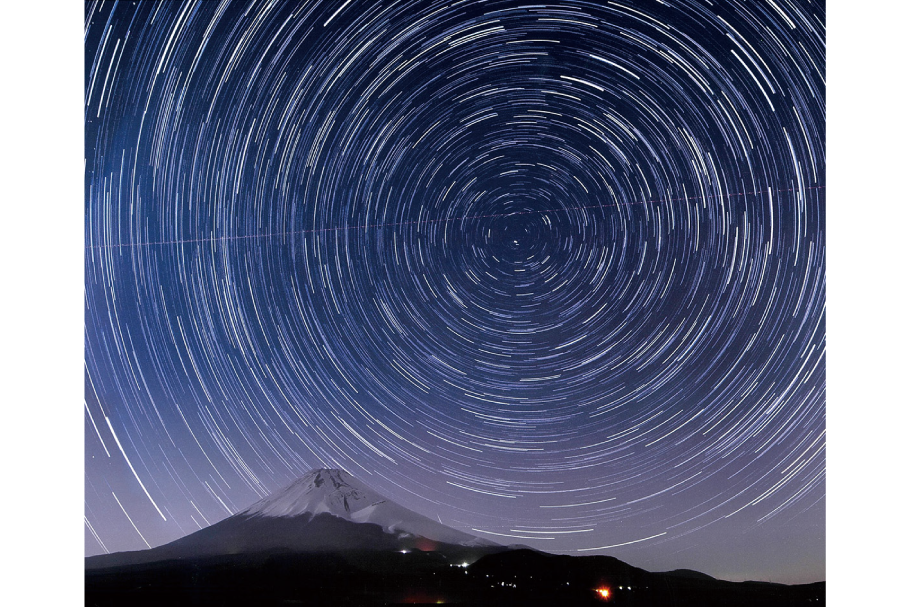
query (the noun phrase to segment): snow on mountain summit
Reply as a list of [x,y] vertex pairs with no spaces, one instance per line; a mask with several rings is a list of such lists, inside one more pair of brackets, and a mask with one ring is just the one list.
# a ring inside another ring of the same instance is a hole
[[255,503],[240,514],[254,516],[297,516],[308,513],[314,515],[326,512],[352,521],[359,522],[354,516],[358,512],[386,501],[383,497],[359,483],[343,470],[333,469],[319,469],[311,471],[282,489]]
[[495,544],[449,527],[401,506],[370,489],[341,469],[316,469],[249,507],[238,515],[252,517],[293,517],[326,513],[356,523],[371,523],[379,525],[387,532],[401,536],[419,536],[435,541],[468,546],[490,546]]

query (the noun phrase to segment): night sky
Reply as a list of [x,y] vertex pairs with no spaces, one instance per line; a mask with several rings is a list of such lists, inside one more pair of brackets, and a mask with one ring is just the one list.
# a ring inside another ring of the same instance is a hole
[[88,2],[85,11],[85,555],[141,549],[170,541],[229,516],[314,467],[341,467],[383,495],[447,525],[495,541],[578,555],[608,554],[652,571],[688,567],[722,578],[804,582],[825,579],[825,174],[825,7],[809,0],[620,2],[348,2]]

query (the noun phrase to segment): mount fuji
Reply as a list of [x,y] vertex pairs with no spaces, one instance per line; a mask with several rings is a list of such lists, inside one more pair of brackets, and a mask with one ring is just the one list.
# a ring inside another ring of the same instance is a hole
[[825,582],[795,586],[752,582],[732,583],[687,569],[653,574],[608,556],[553,555],[519,546],[501,546],[446,526],[392,502],[340,470],[318,468],[233,516],[168,544],[148,550],[103,555],[85,558],[85,606],[96,607],[171,605],[226,607],[305,605],[374,607],[420,603],[456,603],[486,607],[521,604],[533,607],[600,605],[606,599],[619,606],[674,605],[678,607],[792,607],[796,605],[824,605]]
[[498,551],[507,549],[489,541],[451,528],[408,509],[380,495],[341,469],[316,469],[233,516],[170,543],[147,550],[101,555],[85,558],[86,570],[163,561],[243,554],[335,552],[354,550],[362,551],[413,550],[463,553],[467,549]]

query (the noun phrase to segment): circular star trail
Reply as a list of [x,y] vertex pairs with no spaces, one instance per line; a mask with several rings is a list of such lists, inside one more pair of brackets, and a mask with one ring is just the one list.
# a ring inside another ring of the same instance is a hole
[[[313,467],[339,466],[397,502],[478,536],[557,552],[613,554],[643,565],[683,566],[727,574],[737,538],[779,538],[811,576],[824,569],[825,236],[824,7],[811,2],[565,2],[537,5],[514,2],[348,2],[88,2],[85,16],[86,242],[86,553],[142,548],[168,541],[233,513]],[[731,566],[772,575],[766,556],[744,557]]]

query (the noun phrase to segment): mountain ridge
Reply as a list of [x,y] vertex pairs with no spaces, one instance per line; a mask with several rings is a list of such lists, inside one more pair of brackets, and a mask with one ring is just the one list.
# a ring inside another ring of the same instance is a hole
[[518,546],[500,546],[448,527],[386,499],[340,469],[315,469],[234,515],[173,542],[148,550],[94,556],[85,559],[85,604],[94,607],[178,605],[245,607],[250,604],[277,607],[292,604],[370,607],[442,602],[484,607],[519,604],[534,607],[600,605],[605,599],[620,607],[673,604],[677,607],[791,607],[798,605],[824,605],[825,583],[796,586],[753,582],[733,583],[685,569],[653,574],[608,555],[558,555]]
[[87,569],[245,553],[294,552],[324,552],[356,550],[439,550],[462,554],[465,549],[506,549],[498,544],[449,527],[387,499],[340,469],[321,468],[312,470],[234,515],[167,544],[146,550],[123,552],[87,557],[85,561]]

